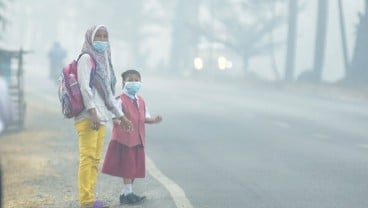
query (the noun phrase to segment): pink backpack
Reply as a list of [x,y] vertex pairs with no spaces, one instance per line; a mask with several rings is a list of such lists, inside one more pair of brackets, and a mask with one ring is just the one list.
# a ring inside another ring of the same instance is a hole
[[[72,60],[68,65],[64,67],[60,76],[59,89],[59,99],[61,103],[62,111],[64,117],[68,118],[72,118],[78,115],[83,111],[85,107],[83,103],[82,95],[80,89],[78,81],[78,76],[77,69],[78,71],[77,63],[79,59],[83,54],[80,54],[77,60]],[[96,70],[95,63],[94,59],[90,55],[92,66],[91,73],[91,77],[94,76]]]

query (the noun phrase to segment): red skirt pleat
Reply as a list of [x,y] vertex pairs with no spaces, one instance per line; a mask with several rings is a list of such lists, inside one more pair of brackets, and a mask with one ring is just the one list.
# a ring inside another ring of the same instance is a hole
[[125,178],[145,178],[145,157],[144,146],[140,145],[132,147],[129,147],[120,143],[116,141],[110,141],[105,157],[102,169],[102,173],[108,174],[114,176]]

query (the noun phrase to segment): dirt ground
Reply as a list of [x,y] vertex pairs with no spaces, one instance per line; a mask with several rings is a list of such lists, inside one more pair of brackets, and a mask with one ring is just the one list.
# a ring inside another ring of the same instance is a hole
[[[52,151],[52,147],[55,143],[52,138],[56,136],[57,132],[40,127],[39,123],[32,120],[26,120],[28,126],[23,132],[11,132],[2,136],[0,140],[1,143],[0,150],[1,163],[3,167],[3,185],[4,191],[3,195],[4,207],[10,208],[21,207],[39,207],[45,204],[50,204],[54,202],[54,200],[52,196],[46,193],[40,193],[40,185],[35,184],[34,181],[39,181],[45,177],[60,177],[58,173],[51,169],[48,164],[53,160],[49,157],[45,157],[45,154],[50,154]],[[28,117],[29,118],[36,117],[37,111],[30,111]]]
[[[0,160],[3,170],[3,208],[68,208],[79,207],[79,203],[77,189],[77,175],[79,158],[77,137],[74,128],[72,120],[64,119],[58,111],[59,108],[48,104],[43,101],[34,101],[30,99],[27,104],[26,128],[20,132],[11,132],[0,136]],[[147,195],[147,200],[142,204],[135,205],[130,207],[175,207],[167,191],[153,178],[147,173],[146,179],[138,180],[135,184],[135,193]],[[107,202],[112,207],[124,207],[119,205],[118,198],[122,185],[122,180],[116,177],[100,174],[97,184],[96,191],[96,197]],[[105,143],[105,151],[107,146],[109,136],[107,136]]]

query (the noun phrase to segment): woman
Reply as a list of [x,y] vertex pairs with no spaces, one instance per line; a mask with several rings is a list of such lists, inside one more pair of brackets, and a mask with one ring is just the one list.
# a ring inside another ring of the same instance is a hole
[[[78,61],[78,79],[85,107],[85,110],[75,118],[75,125],[79,138],[79,146],[80,160],[78,176],[80,205],[84,208],[104,208],[109,207],[101,201],[96,200],[94,191],[98,174],[98,167],[102,153],[104,143],[106,124],[111,118],[111,112],[121,120],[122,127],[127,131],[131,131],[131,123],[123,114],[114,97],[114,93],[116,81],[115,73],[111,63],[111,53],[109,43],[108,31],[105,25],[94,26],[87,30],[85,37],[85,41],[81,53],[83,54]],[[92,65],[94,61],[96,68],[95,73],[91,73]]]

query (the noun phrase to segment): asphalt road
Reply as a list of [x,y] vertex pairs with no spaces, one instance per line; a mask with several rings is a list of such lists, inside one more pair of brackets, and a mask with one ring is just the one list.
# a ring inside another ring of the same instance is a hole
[[368,101],[346,94],[319,92],[306,89],[297,91],[279,88],[266,87],[223,81],[204,81],[147,79],[145,87],[148,101],[154,111],[162,112],[164,121],[160,127],[149,127],[148,142],[148,153],[164,173],[182,187],[194,207],[228,207],[275,208],[307,208],[316,207],[331,208],[348,207],[361,208],[368,207],[366,196],[368,192],[368,183],[366,179],[368,174],[368,132],[367,128],[368,118]]
[[[146,179],[137,181],[136,188],[137,193],[148,195],[148,200],[143,204],[133,207],[161,207],[230,208],[241,207],[260,208],[363,208],[368,207],[368,183],[366,179],[368,171],[368,131],[366,127],[368,120],[368,99],[359,99],[346,93],[318,91],[306,89],[290,90],[289,88],[265,86],[221,80],[207,80],[153,76],[143,74],[143,84],[142,93],[152,115],[159,114],[163,116],[163,123],[156,125],[148,125],[147,130],[147,145],[146,150],[149,161]],[[20,142],[10,145],[14,138],[1,139],[0,152],[8,168],[4,167],[4,177],[9,179],[10,171],[16,171],[9,153],[9,148],[17,149],[29,157],[21,159],[24,170],[27,159],[35,159],[38,168],[29,167],[38,177],[32,177],[24,183],[19,183],[17,187],[21,190],[34,189],[26,193],[34,207],[77,207],[76,184],[76,174],[78,163],[77,147],[72,122],[61,118],[56,96],[56,90],[51,82],[41,82],[46,77],[31,75],[32,81],[28,80],[27,95],[30,104],[29,109],[26,134],[10,135],[24,142],[28,142],[24,137],[31,134],[36,135],[30,144],[44,147],[32,150],[31,146],[15,146]],[[97,191],[100,198],[105,199],[115,207],[120,207],[117,202],[117,194],[121,187],[121,180],[102,175],[99,181]],[[19,194],[9,194],[16,191],[8,187],[8,192],[4,194],[9,207],[30,207]],[[7,187],[16,184],[16,179],[5,181]]]

